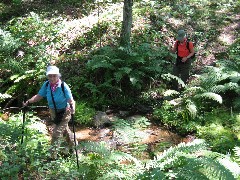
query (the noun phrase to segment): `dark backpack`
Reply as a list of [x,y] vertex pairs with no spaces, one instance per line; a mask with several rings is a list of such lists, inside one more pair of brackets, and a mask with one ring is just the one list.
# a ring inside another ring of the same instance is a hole
[[[188,39],[187,41],[187,45],[186,46],[189,52],[190,52],[189,43]],[[177,41],[177,56],[178,54],[178,47],[180,43],[181,42]],[[191,58],[194,59],[195,57],[195,53],[194,53]]]
[[[64,87],[64,81],[62,81],[61,86],[63,94],[64,92],[64,97],[66,97]],[[48,87],[49,83],[49,81],[47,81],[46,84],[46,89]]]

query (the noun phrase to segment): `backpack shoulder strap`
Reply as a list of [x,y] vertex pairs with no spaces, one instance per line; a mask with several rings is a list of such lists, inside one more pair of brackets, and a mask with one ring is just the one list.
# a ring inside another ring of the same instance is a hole
[[64,87],[64,81],[62,81],[61,86],[63,92],[65,97],[66,97]]
[[49,81],[47,80],[45,85],[46,87],[47,88],[49,84]]
[[190,53],[189,42],[187,39],[187,45],[186,46]]
[[177,47],[176,49],[177,53],[177,57],[178,55],[178,47],[180,43],[177,39]]

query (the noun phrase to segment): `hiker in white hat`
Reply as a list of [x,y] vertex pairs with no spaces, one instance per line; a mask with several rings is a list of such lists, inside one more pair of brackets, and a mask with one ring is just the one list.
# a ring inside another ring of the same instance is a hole
[[73,148],[74,144],[74,136],[70,129],[69,128],[68,123],[71,119],[71,113],[72,115],[75,111],[75,102],[72,95],[71,91],[68,85],[60,79],[61,75],[59,71],[59,68],[55,66],[48,66],[47,68],[46,75],[48,79],[48,81],[44,82],[38,93],[31,98],[29,99],[25,102],[23,102],[23,106],[27,106],[28,105],[39,101],[44,98],[48,99],[47,100],[50,112],[51,118],[54,122],[56,125],[53,131],[51,145],[52,145],[51,150],[54,159],[57,157],[57,150],[60,146],[60,138],[64,135],[66,135],[66,138],[68,143],[71,148]]

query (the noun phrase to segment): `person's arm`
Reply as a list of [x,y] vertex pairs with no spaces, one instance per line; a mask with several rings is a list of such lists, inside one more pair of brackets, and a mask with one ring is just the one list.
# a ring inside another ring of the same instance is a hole
[[187,56],[183,58],[182,57],[182,62],[185,62],[186,61],[194,55],[195,51],[194,50],[193,43],[191,42],[189,42],[189,48],[190,54]]
[[71,113],[74,114],[75,112],[75,101],[73,99],[69,99],[68,102],[70,106],[71,110]]
[[43,97],[38,94],[36,95],[35,95],[31,98],[25,102],[23,102],[23,106],[26,106],[32,103],[34,103],[40,101]]
[[188,48],[190,49],[190,53],[187,57],[187,59],[191,58],[194,54],[195,52],[193,47]]
[[73,114],[75,113],[75,102],[70,89],[68,85],[69,84],[64,83],[64,90],[66,94],[65,95],[66,99],[67,97],[67,103],[71,106],[69,107],[68,105],[67,109],[69,112],[70,110],[72,115]]

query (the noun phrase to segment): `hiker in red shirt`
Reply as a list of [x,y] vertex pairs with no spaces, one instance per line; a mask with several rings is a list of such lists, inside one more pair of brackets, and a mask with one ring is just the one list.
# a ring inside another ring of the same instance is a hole
[[[186,34],[184,30],[179,30],[178,33],[177,39],[172,50],[171,51],[172,53],[176,53],[177,55],[176,62],[173,68],[173,75],[177,76],[182,79],[183,82],[186,83],[189,77],[189,74],[191,63],[192,58],[195,52],[194,51],[194,47],[192,42],[190,41],[189,43],[187,40]],[[174,81],[173,83],[175,91],[176,90],[178,90],[178,83]]]

